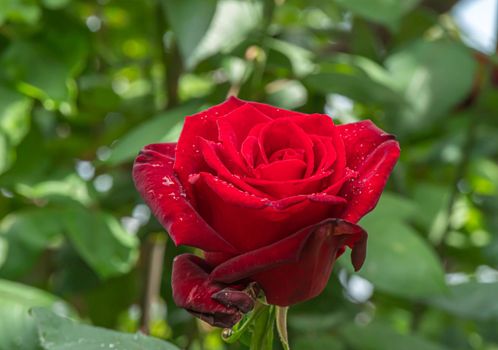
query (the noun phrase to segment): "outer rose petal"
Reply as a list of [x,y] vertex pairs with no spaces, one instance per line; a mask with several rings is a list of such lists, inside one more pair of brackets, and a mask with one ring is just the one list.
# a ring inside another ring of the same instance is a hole
[[254,301],[249,294],[241,290],[236,289],[237,286],[233,288],[221,283],[214,282],[209,277],[210,268],[203,259],[193,255],[188,254],[184,254],[174,258],[172,277],[173,299],[178,306],[184,308],[196,316],[214,326],[221,327],[231,327],[241,319],[243,315],[253,309],[254,305]]
[[346,151],[347,167],[357,172],[357,177],[347,183],[340,191],[340,195],[348,200],[348,206],[343,216],[347,221],[356,222],[375,207],[392,170],[399,156],[399,144],[395,141],[395,137],[385,132],[379,128],[369,120],[337,126],[338,131],[346,147]]
[[310,226],[276,243],[232,258],[217,266],[212,272],[210,278],[218,282],[230,283],[247,278],[251,278],[261,286],[269,303],[282,306],[287,306],[310,299],[321,293],[329,278],[335,260],[342,252],[342,248],[347,245],[353,248],[352,261],[356,271],[360,268],[365,258],[367,233],[359,226],[339,219],[328,219],[318,224]]
[[380,129],[370,120],[365,120],[359,122],[341,125],[337,126],[337,131],[344,142],[346,153],[347,165],[350,169],[357,170],[362,165],[364,161],[378,146],[387,141],[395,139],[393,135],[387,133]]
[[193,185],[197,195],[198,209],[203,218],[240,252],[249,251],[269,245],[286,237],[290,233],[295,232],[305,227],[331,217],[339,217],[344,208],[345,200],[339,197],[321,194],[316,194],[295,196],[275,201],[256,197],[242,191],[210,174],[201,173]]
[[175,159],[174,169],[177,174],[180,181],[186,188],[187,194],[191,195],[188,185],[188,176],[193,173],[197,173],[206,169],[206,165],[200,152],[198,146],[198,139],[201,137],[210,140],[217,140],[218,136],[218,132],[217,119],[222,116],[232,112],[239,107],[247,103],[235,98],[230,98],[218,105],[212,107],[206,110],[186,118],[180,137],[178,141],[177,151]]
[[391,172],[398,159],[400,151],[398,142],[390,139],[379,146],[367,157],[359,168],[357,168],[358,176],[346,183],[341,190],[340,195],[347,199],[348,203],[346,210],[343,214],[343,218],[352,222],[356,222],[375,207],[380,197]]
[[181,185],[175,175],[173,169],[175,146],[174,142],[169,144],[153,144],[145,147],[135,161],[133,169],[133,175],[136,187],[159,221],[168,231],[175,244],[183,244],[200,248],[207,251],[234,252],[234,247],[226,241],[203,220],[188,201]]

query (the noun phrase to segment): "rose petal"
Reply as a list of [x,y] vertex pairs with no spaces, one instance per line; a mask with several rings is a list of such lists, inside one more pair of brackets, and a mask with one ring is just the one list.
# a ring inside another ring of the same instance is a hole
[[390,140],[383,143],[371,152],[357,168],[358,176],[346,183],[341,190],[340,195],[347,199],[348,203],[347,207],[342,217],[347,220],[352,222],[356,222],[375,207],[392,170],[396,163],[400,152],[399,144],[394,140]]
[[330,182],[330,178],[333,173],[330,171],[326,171],[314,175],[308,178],[295,180],[277,181],[264,179],[250,178],[244,178],[243,181],[266,195],[275,199],[281,199],[298,195],[305,194],[320,193],[323,189],[327,187]]
[[237,175],[231,172],[225,165],[221,160],[218,154],[220,151],[220,145],[204,139],[200,139],[199,142],[202,153],[206,162],[211,169],[219,178],[223,179],[236,186],[242,190],[263,197],[268,197],[265,193],[251,186],[244,181]]
[[240,156],[240,152],[242,143],[252,128],[259,124],[271,121],[271,119],[249,105],[248,103],[221,118],[217,120],[219,137],[218,138],[221,144],[223,163],[232,173],[245,174],[251,173],[252,167],[248,167],[244,159]]
[[230,328],[234,325],[242,318],[243,314],[250,311],[254,306],[254,301],[250,295],[242,290],[238,290],[224,284],[216,282],[209,278],[209,273],[211,269],[204,260],[196,256],[189,254],[176,256],[173,263],[172,278],[173,299],[178,306],[184,308],[191,313],[212,325],[219,327]]
[[282,239],[289,234],[309,225],[331,217],[338,217],[344,208],[345,200],[339,197],[319,194],[311,195],[301,195],[275,201],[258,197],[242,191],[230,184],[208,173],[201,173],[194,185],[197,196],[198,210],[204,219],[222,236],[240,251],[250,251]]
[[243,158],[248,166],[252,169],[256,168],[259,164],[268,164],[268,160],[264,154],[260,145],[257,137],[253,136],[248,136],[242,145],[241,152],[242,159]]
[[347,165],[350,169],[357,170],[363,163],[366,158],[381,144],[389,140],[393,140],[395,137],[378,128],[371,120],[365,120],[359,122],[341,125],[337,126],[337,130],[345,145]]
[[178,176],[180,182],[186,186],[185,190],[190,194],[190,189],[188,183],[188,178],[191,174],[200,172],[206,169],[206,165],[200,152],[198,144],[199,137],[209,140],[217,140],[218,136],[218,128],[216,120],[220,117],[227,114],[244,105],[244,102],[235,98],[230,98],[221,104],[212,107],[206,110],[191,116],[186,117],[182,131],[178,141],[174,169]]
[[291,305],[314,298],[322,292],[328,282],[332,268],[340,251],[344,245],[352,246],[352,261],[356,269],[360,268],[365,258],[365,248],[367,233],[360,227],[342,220],[337,220],[319,227],[307,240],[297,261],[257,274],[253,278],[264,290],[267,301],[271,304],[283,306]]
[[319,114],[304,114],[291,119],[292,121],[301,127],[307,134],[320,136],[331,137],[334,135],[334,131],[335,127],[334,123],[331,117],[327,115]]
[[290,148],[286,148],[273,153],[269,160],[269,162],[274,162],[280,160],[289,160],[294,159],[304,161],[304,150],[298,150]]
[[292,235],[271,245],[240,255],[226,261],[215,268],[211,273],[211,278],[216,281],[230,283],[247,278],[255,280],[263,289],[268,302],[276,305],[285,306],[313,298],[323,290],[329,278],[331,270],[340,250],[346,245],[352,247],[352,261],[355,269],[359,269],[365,258],[367,233],[359,226],[340,219],[328,219],[318,224],[307,227]]
[[298,125],[293,122],[291,118],[281,118],[264,126],[261,130],[259,137],[261,143],[262,143],[264,151],[268,159],[275,153],[283,149],[290,149],[288,148],[304,151],[304,160],[307,166],[306,175],[304,176],[309,176],[312,172],[314,168],[314,159],[313,144],[310,138]]
[[233,144],[235,149],[240,150],[243,141],[254,127],[259,124],[271,122],[272,119],[266,116],[257,109],[248,104],[246,104],[228,114],[218,120],[219,141]]
[[307,167],[306,163],[304,161],[295,159],[289,159],[287,160],[282,160],[273,162],[273,163],[261,165],[255,169],[255,173],[256,177],[268,180],[275,181],[281,181],[301,179],[303,177]]
[[234,252],[234,247],[226,241],[203,220],[189,202],[186,195],[173,170],[175,143],[168,144],[153,144],[145,147],[135,161],[133,169],[133,175],[136,187],[160,223],[166,228],[175,244],[184,244],[210,251]]
[[332,141],[329,137],[325,137],[314,135],[309,136],[313,142],[314,148],[315,168],[313,173],[330,170],[335,161],[337,157],[337,154]]

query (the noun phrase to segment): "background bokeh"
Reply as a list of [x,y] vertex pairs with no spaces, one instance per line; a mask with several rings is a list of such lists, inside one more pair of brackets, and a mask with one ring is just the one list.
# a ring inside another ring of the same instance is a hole
[[[64,349],[97,349],[99,344],[109,348],[132,349],[141,342],[146,349],[172,349],[163,341],[91,328],[88,324],[126,333],[148,328],[151,334],[184,348],[198,350],[245,349],[244,344],[224,344],[219,331],[203,325],[172,303],[169,276],[173,256],[187,250],[174,247],[135,191],[131,177],[131,162],[141,147],[149,143],[177,140],[185,116],[222,101],[229,94],[298,111],[329,113],[338,124],[369,118],[383,129],[398,136],[403,152],[377,209],[360,222],[370,233],[367,262],[359,273],[352,273],[347,255],[341,258],[324,293],[316,299],[290,308],[290,338],[294,350],[392,350],[498,350],[498,76],[496,50],[496,1],[402,0],[0,0],[0,350]],[[80,321],[72,324],[40,309],[28,310],[39,305]]]

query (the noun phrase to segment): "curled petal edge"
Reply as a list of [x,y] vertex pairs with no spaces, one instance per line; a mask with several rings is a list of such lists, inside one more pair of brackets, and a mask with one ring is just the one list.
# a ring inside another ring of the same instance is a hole
[[220,236],[214,229],[210,227],[191,205],[188,200],[182,186],[178,180],[173,169],[175,143],[152,144],[145,147],[136,158],[133,168],[133,176],[136,187],[158,220],[167,230],[176,245],[187,245],[199,248],[206,251],[212,251],[234,253],[236,249]]
[[367,234],[365,230],[358,225],[341,219],[334,218],[325,220],[317,224],[309,226],[288,237],[268,246],[254,250],[244,254],[232,258],[219,265],[211,272],[210,277],[213,281],[227,283],[231,283],[245,279],[257,274],[283,265],[297,262],[306,243],[309,238],[320,230],[328,230],[328,234],[338,238],[341,246],[348,246],[352,249],[351,260],[356,271],[360,269],[364,262],[366,254],[366,248]]
[[201,258],[190,254],[182,254],[175,258],[173,264],[172,278],[173,298],[177,306],[184,308],[190,313],[213,326],[225,328],[231,328],[242,318],[244,314],[250,311],[254,308],[255,301],[254,296],[249,289],[244,289],[244,284],[228,285],[216,282],[209,279],[209,272],[211,269],[207,263]]

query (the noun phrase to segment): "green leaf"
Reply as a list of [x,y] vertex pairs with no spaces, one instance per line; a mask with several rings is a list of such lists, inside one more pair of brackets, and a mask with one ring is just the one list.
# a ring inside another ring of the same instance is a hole
[[281,54],[288,59],[293,72],[296,77],[302,77],[307,75],[312,72],[315,67],[313,60],[314,56],[312,52],[301,47],[285,41],[271,38],[267,38],[265,41],[265,46],[267,46],[270,51],[269,56],[270,56],[269,60],[271,60],[272,54],[271,50]]
[[434,223],[434,222],[443,209],[446,209],[450,189],[451,188],[429,183],[420,183],[416,186],[413,198],[417,205],[417,209],[416,213],[418,222],[422,223],[426,228],[430,228]]
[[4,133],[0,131],[0,174],[1,174],[6,171],[9,167],[12,161],[12,151],[10,147],[9,146],[7,137]]
[[286,109],[294,109],[302,106],[306,103],[307,99],[307,90],[299,81],[295,80],[276,80],[266,86],[266,90],[268,94],[268,103],[274,106],[280,107]]
[[1,236],[0,237],[0,271],[2,267],[2,266],[7,258],[8,250],[8,244],[6,240]]
[[70,208],[48,208],[25,211],[9,215],[0,224],[0,234],[7,246],[8,252],[6,259],[0,270],[0,276],[15,277],[24,273],[33,266],[40,253],[47,247],[60,238],[62,233],[65,232],[75,248],[89,266],[93,268],[101,278],[107,278],[128,272],[133,266],[136,261],[138,253],[138,239],[126,232],[115,218],[108,214],[102,212],[94,213],[80,206],[74,205]]
[[30,122],[30,112],[32,105],[32,100],[26,97],[14,90],[0,84],[0,130],[4,132],[12,145],[17,145],[22,140],[29,130]]
[[54,10],[62,8],[69,4],[72,1],[70,0],[42,0],[43,5],[48,8]]
[[187,62],[187,67],[191,68],[204,59],[220,52],[229,51],[239,44],[261,23],[263,14],[263,1],[257,0],[219,0],[214,17],[205,36]]
[[292,349],[295,350],[343,350],[346,348],[336,335],[328,335],[318,334],[316,335],[301,335],[292,342]]
[[[414,208],[411,202],[401,197],[388,193],[384,193],[376,209],[360,221],[360,225],[368,232],[369,236],[366,260],[359,274],[373,283],[375,287],[382,291],[406,298],[416,298],[440,294],[446,290],[444,274],[441,264],[432,248],[405,221],[414,214]],[[349,266],[346,261],[341,259],[341,264]]]
[[74,78],[81,69],[85,61],[87,50],[87,46],[82,29],[74,20],[64,17],[59,14],[54,18],[55,14],[47,15],[47,22],[51,24],[41,33],[29,39],[14,40],[3,53],[0,59],[0,65],[9,68],[4,70],[5,77],[14,84],[19,91],[28,96],[38,99],[43,102],[45,108],[52,110],[58,109],[64,114],[70,114],[74,108],[74,100],[76,93],[76,83]]
[[392,121],[401,130],[405,132],[411,132],[422,129],[434,124],[467,96],[473,85],[476,66],[476,62],[469,49],[460,44],[450,40],[427,41],[423,40],[418,40],[406,46],[389,57],[385,63],[387,68],[392,76],[391,87],[403,95],[406,102],[405,106],[395,115],[391,116]]
[[63,229],[60,219],[62,214],[57,209],[43,209],[27,210],[13,213],[5,217],[0,224],[0,237],[3,241],[7,252],[3,265],[0,265],[0,276],[11,278],[17,277],[28,271],[35,264],[36,260],[44,249],[55,241],[60,238]]
[[178,350],[178,348],[171,344],[152,337],[148,337],[140,333],[132,334],[128,334],[86,325],[77,324],[69,319],[61,317],[45,309],[39,308],[32,309],[32,314],[36,322],[41,345],[44,350],[91,350],[112,349],[141,350],[145,349],[150,350]]
[[2,0],[0,8],[0,25],[4,24],[7,21],[24,23],[32,25],[36,24],[41,16],[41,10],[37,4],[35,0]]
[[420,337],[412,335],[403,335],[395,331],[389,326],[377,323],[373,323],[365,326],[360,326],[353,324],[349,324],[343,327],[339,330],[340,334],[344,337],[349,346],[356,350],[376,350],[380,349],[385,350],[397,350],[401,349],[406,350],[443,350],[446,348],[430,342]]
[[125,231],[120,223],[112,216],[103,212],[93,212],[84,208],[72,208],[66,210],[63,214],[62,219],[66,228],[68,237],[76,250],[86,262],[102,278],[108,278],[129,272],[134,265],[138,257],[138,241],[137,237]]
[[169,23],[175,35],[184,61],[188,66],[192,64],[191,58],[199,44],[205,35],[210,25],[216,10],[217,4],[217,0],[163,0],[166,10],[166,15]]
[[348,97],[358,102],[366,104],[382,106],[387,109],[399,106],[402,100],[401,95],[388,85],[390,78],[388,72],[377,64],[365,58],[348,55],[339,55],[333,59],[320,62],[318,72],[310,75],[304,79],[305,83],[312,89],[324,94],[337,93]]
[[16,184],[15,191],[21,195],[33,200],[40,199],[58,199],[74,201],[87,205],[91,203],[92,199],[89,192],[86,182],[80,177],[73,173],[59,179],[53,179],[42,181],[32,185],[20,182]]
[[392,28],[396,26],[401,18],[418,4],[421,0],[405,0],[401,1],[395,0],[335,0],[336,3],[355,14],[372,21],[380,23]]
[[175,142],[180,134],[183,124],[184,118],[198,111],[201,106],[200,103],[194,102],[165,112],[143,123],[129,132],[119,139],[114,148],[108,162],[113,165],[119,164],[123,162],[132,160],[144,146],[151,143],[168,142]]
[[475,281],[450,286],[450,291],[448,295],[431,298],[425,301],[434,307],[439,308],[459,317],[477,320],[498,320],[498,305],[496,302],[496,297],[498,294],[498,283],[479,283]]
[[33,307],[53,307],[57,306],[57,310],[63,310],[70,311],[65,304],[55,297],[43,291],[24,285],[0,279],[0,350],[13,350],[17,349],[28,350],[36,350],[41,349],[39,345],[36,329],[33,321],[29,315],[29,309]]
[[18,145],[29,131],[30,123],[30,112],[32,105],[32,101],[16,91],[0,83],[0,174],[7,170],[15,159],[15,152],[14,148]]

